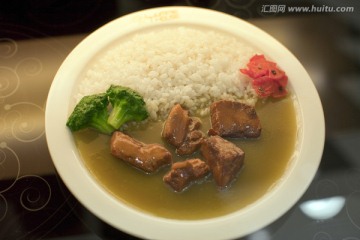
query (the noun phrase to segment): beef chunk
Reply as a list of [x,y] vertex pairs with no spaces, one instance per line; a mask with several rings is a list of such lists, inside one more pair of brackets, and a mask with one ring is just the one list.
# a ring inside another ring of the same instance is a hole
[[212,127],[207,134],[212,135],[218,135],[223,137],[246,138],[256,138],[260,136],[261,132],[261,126],[260,121],[254,108],[248,105],[238,102],[225,100],[221,100],[213,103],[210,107],[211,123]]
[[197,150],[201,145],[204,134],[200,129],[201,125],[201,121],[197,118],[189,117],[188,111],[182,108],[180,104],[176,104],[170,112],[168,117],[166,121],[162,132],[162,136],[169,144],[173,145],[176,149],[177,154],[182,155],[186,155],[191,154]]
[[244,162],[245,153],[238,147],[234,144],[224,139],[219,136],[211,136],[203,141],[201,148],[201,152],[210,168],[215,181],[218,187],[223,188],[228,187],[235,178],[242,167]]
[[199,180],[203,178],[210,173],[209,166],[203,161],[199,159],[189,159],[181,162],[177,162],[173,164],[171,170],[163,177],[163,181],[169,185],[174,191],[180,192],[189,186],[195,181]]
[[164,127],[162,133],[162,137],[170,144],[176,147],[177,147],[181,146],[185,139],[187,133],[187,129],[190,124],[191,119],[190,119],[188,115],[188,111],[183,109],[180,105],[181,104],[176,104],[172,109],[170,112],[168,117],[164,125]]
[[191,116],[190,120],[191,120],[189,125],[187,131],[185,138],[182,144],[176,149],[176,153],[180,155],[188,155],[193,153],[198,149],[200,148],[203,139],[205,135],[204,134],[199,128],[201,127],[201,121],[197,118],[192,118]]
[[111,152],[112,155],[132,165],[137,168],[149,173],[155,172],[161,167],[172,163],[172,156],[170,152],[164,147],[158,144],[146,144],[134,139],[127,135],[119,131],[115,131],[112,136],[110,144]]

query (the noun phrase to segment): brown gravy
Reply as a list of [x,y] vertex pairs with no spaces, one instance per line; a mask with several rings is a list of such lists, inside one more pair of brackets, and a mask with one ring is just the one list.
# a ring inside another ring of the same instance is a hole
[[[245,151],[245,164],[237,179],[230,188],[224,191],[218,191],[211,177],[200,184],[195,184],[183,193],[175,193],[163,183],[162,178],[169,169],[169,166],[152,175],[148,175],[134,168],[111,156],[109,150],[109,136],[102,135],[90,130],[81,131],[74,134],[76,143],[86,166],[101,185],[120,200],[133,207],[150,214],[166,218],[179,219],[203,219],[221,216],[241,209],[261,198],[282,176],[295,150],[297,131],[297,125],[295,108],[291,97],[278,100],[269,100],[265,102],[259,101],[256,107],[262,126],[262,134],[260,138],[255,140],[231,140]],[[159,143],[164,144],[161,138],[162,122],[151,123],[145,128],[134,129],[128,132],[133,137],[146,143]],[[210,126],[209,118],[204,118],[202,130],[206,133]],[[174,161],[178,161],[184,158],[176,157],[174,152]],[[173,150],[172,146],[165,145],[169,150]]]

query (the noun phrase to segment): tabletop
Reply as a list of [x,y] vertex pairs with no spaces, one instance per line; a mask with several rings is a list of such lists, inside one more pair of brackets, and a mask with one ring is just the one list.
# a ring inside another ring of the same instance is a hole
[[74,47],[89,34],[102,25],[125,14],[152,7],[181,5],[202,7],[224,12],[243,19],[271,34],[294,54],[309,73],[320,96],[324,111],[326,126],[326,139],[320,166],[310,186],[298,202],[280,218],[268,226],[240,239],[255,240],[277,239],[352,240],[360,239],[360,47],[359,3],[355,1],[291,1],[291,5],[284,1],[227,0],[100,0],[58,1],[54,0],[43,3],[36,1],[9,1],[0,4],[0,239],[45,239],[50,240],[105,239],[138,239],[106,224],[81,205],[63,183],[55,169],[47,147],[44,124],[45,108],[48,91],[58,68]]

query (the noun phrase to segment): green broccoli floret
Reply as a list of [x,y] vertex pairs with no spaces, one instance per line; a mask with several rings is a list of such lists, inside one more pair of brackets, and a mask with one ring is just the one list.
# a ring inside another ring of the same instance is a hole
[[106,93],[91,95],[83,97],[80,101],[75,107],[66,124],[70,129],[72,131],[77,131],[81,129],[88,128],[92,128],[97,130],[102,133],[107,134],[111,134],[115,130],[112,126],[108,124],[107,120],[109,115],[108,108],[109,103],[108,98]]
[[148,116],[148,112],[147,112],[145,103],[142,97],[135,91],[129,88],[120,86],[115,86],[113,85],[106,91],[113,109],[112,110],[108,119],[108,123],[116,129],[118,129],[125,123],[131,121],[140,121],[145,120]]

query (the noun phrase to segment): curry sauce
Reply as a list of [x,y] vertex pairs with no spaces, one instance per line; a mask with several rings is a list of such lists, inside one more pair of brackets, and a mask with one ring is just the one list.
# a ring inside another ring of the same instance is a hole
[[[212,218],[231,213],[245,207],[259,199],[281,179],[294,153],[297,136],[297,128],[296,111],[291,96],[277,100],[260,100],[255,107],[261,122],[262,128],[261,136],[257,139],[228,139],[242,149],[245,153],[245,165],[229,189],[219,191],[211,176],[202,182],[194,184],[184,192],[178,193],[174,192],[163,182],[162,178],[170,168],[170,166],[161,169],[157,173],[147,174],[112,156],[109,149],[110,136],[99,134],[91,130],[85,130],[74,133],[76,143],[81,154],[85,165],[102,186],[122,202],[147,213],[166,218],[190,220]],[[173,162],[195,157],[203,158],[198,152],[190,156],[176,156],[174,148],[163,141],[161,137],[163,122],[150,122],[145,126],[130,129],[126,132],[136,139],[145,143],[160,143],[173,153]],[[204,117],[202,121],[202,131],[207,132],[210,128],[210,117]]]

